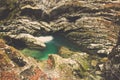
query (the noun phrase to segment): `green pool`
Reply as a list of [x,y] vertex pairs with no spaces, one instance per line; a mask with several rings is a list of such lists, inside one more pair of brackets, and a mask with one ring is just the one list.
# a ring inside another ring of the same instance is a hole
[[36,59],[40,60],[44,60],[48,59],[48,54],[56,54],[59,50],[60,47],[63,46],[67,47],[74,50],[75,49],[77,49],[77,47],[72,44],[72,43],[62,36],[58,36],[54,35],[52,40],[49,41],[44,44],[46,44],[46,48],[45,49],[41,51],[42,50],[34,50],[28,49],[26,48],[22,50],[22,53],[28,56],[34,57]]

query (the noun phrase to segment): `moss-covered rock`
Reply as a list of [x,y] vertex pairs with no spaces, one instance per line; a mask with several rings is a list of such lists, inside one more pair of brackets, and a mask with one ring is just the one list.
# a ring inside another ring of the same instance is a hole
[[61,47],[59,50],[58,54],[62,57],[65,58],[67,58],[73,55],[74,54],[76,53],[74,51],[70,51],[69,49],[65,47]]
[[56,69],[54,70],[59,71],[59,76],[61,77],[60,80],[70,80],[68,79],[74,80],[75,79],[76,80],[83,79],[89,75],[86,73],[89,73],[90,67],[90,62],[87,54],[83,53],[75,52],[70,51],[69,49],[70,54],[72,52],[73,54],[67,58],[68,57],[63,58],[57,55],[53,54],[49,56],[49,58],[52,62],[53,64],[53,68],[51,69]]

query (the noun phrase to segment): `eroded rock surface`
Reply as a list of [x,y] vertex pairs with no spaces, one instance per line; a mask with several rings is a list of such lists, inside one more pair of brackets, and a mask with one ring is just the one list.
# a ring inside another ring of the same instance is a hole
[[[55,34],[57,33],[62,35],[73,42],[76,45],[80,48],[80,50],[85,52],[88,54],[92,54],[90,57],[92,60],[90,63],[91,65],[94,69],[99,68],[103,71],[103,63],[107,61],[109,59],[105,58],[110,54],[109,60],[107,64],[106,62],[105,68],[106,72],[105,73],[106,80],[119,80],[119,47],[119,39],[118,39],[120,23],[120,0],[24,0],[18,1],[14,0],[10,0],[10,2],[7,0],[0,0],[0,13],[0,34],[3,38],[7,36],[11,38],[16,39],[17,38],[23,40],[30,47],[35,48],[41,46],[43,47],[43,43],[38,41],[36,44],[36,40],[39,36],[51,34]],[[88,73],[86,73],[87,69],[84,70],[85,66],[80,64],[85,64],[79,62],[80,55],[77,53],[67,54],[63,53],[65,54],[61,54],[62,57],[58,56],[59,55],[52,55],[54,61],[52,62],[48,60],[49,65],[52,65],[54,62],[54,70],[58,70],[53,73],[58,74],[56,75],[50,75],[53,72],[50,70],[49,77],[53,79],[54,80],[56,79],[61,80],[77,80],[82,79],[84,80],[86,76],[87,76],[86,80],[92,79],[95,80],[100,80],[101,78],[100,76],[96,75],[97,74],[101,74],[101,71],[96,71],[95,75]],[[18,78],[18,80],[22,78],[26,79],[37,80],[39,76],[43,77],[43,75],[46,80],[46,74],[42,74],[43,72],[38,67],[29,67],[31,66],[32,62],[29,62],[28,58],[23,58],[27,60],[22,60],[21,58],[15,57],[11,57],[14,56],[8,53],[14,53],[10,50],[8,48],[8,52],[4,51],[0,53],[7,53],[10,55],[5,55],[5,59],[3,59],[4,54],[0,56],[1,60],[3,60],[2,64],[1,69],[5,70],[1,72],[2,76],[3,74],[5,79],[5,74],[10,74],[11,76],[11,72],[5,72],[4,74],[4,71],[7,71],[5,66],[4,68],[4,61],[9,64],[15,66],[23,67],[28,64],[29,68],[26,69],[28,70],[22,69],[23,73],[21,70],[17,69],[18,72],[12,72],[16,74],[14,74],[16,79]],[[93,54],[97,54],[101,56],[94,59]],[[100,57],[106,57],[100,61],[101,60],[95,61],[95,60],[100,58]],[[32,36],[32,40],[35,40],[35,43],[31,41],[30,37],[28,37],[28,35]],[[19,75],[15,73],[21,73],[22,76],[20,78],[16,77],[16,76],[20,76]],[[65,74],[67,74],[68,72],[70,76],[69,78],[64,75]],[[6,46],[0,44],[1,49],[2,49]],[[16,69],[16,67],[9,67],[8,69]],[[85,75],[81,74],[81,69],[83,69],[83,74],[85,71]],[[28,34],[21,37],[20,38],[20,34]],[[63,73],[61,78],[59,72],[60,72]],[[73,73],[78,76],[78,77],[74,76]],[[33,63],[38,64],[35,60],[35,63],[33,61]],[[65,71],[62,72],[62,67]],[[5,61],[9,60],[11,63]],[[78,57],[77,60],[74,58]],[[30,74],[33,72],[34,75]],[[71,58],[66,58],[69,56]],[[60,68],[60,67],[61,65],[64,65]],[[76,69],[74,73],[74,69],[78,68]],[[70,52],[69,49],[68,52]],[[79,66],[80,69],[78,69]],[[14,37],[12,36],[15,35]],[[83,60],[85,59],[84,57]],[[90,74],[89,76],[87,75]],[[58,76],[56,77],[53,76]]]
[[24,79],[31,80],[50,80],[77,80],[81,79],[86,80],[92,79],[93,80],[100,80],[102,77],[97,74],[94,74],[94,72],[90,73],[93,70],[90,65],[91,60],[89,60],[89,55],[84,53],[84,54],[82,53],[69,51],[69,52],[74,54],[69,57],[70,58],[63,58],[58,55],[55,54],[49,55],[49,59],[45,61],[40,61],[42,62],[37,61],[34,59],[30,57],[25,56],[17,50],[14,48],[5,44],[6,43],[2,40],[0,40],[0,62],[1,60],[0,67],[0,79],[3,80],[22,80],[26,80]]
[[120,37],[119,37],[117,45],[112,49],[112,51],[109,56],[109,60],[104,66],[104,70],[103,73],[104,71],[104,76],[106,80],[119,80],[120,78],[120,59],[119,61],[120,57]]
[[[2,24],[1,30],[2,28],[2,34],[12,35],[13,34],[28,33],[34,36],[49,34],[52,34],[56,32],[60,32],[66,37],[74,43],[79,46],[82,51],[93,54],[97,53],[100,54],[109,54],[113,47],[116,43],[119,30],[119,28],[117,24],[119,24],[119,16],[120,18],[119,11],[119,1],[111,1],[109,0],[105,1],[97,0],[99,1],[95,1],[71,0],[65,0],[67,1],[62,0],[58,1],[56,0],[45,1],[41,0],[42,1],[34,0],[36,1],[28,0],[27,1],[21,0],[23,1],[19,2],[18,3],[20,9],[17,11],[19,12],[15,18],[10,20],[3,25]],[[82,50],[81,48],[82,46]]]
[[41,70],[41,65],[43,64],[36,61],[36,60],[30,57],[25,56],[20,52],[14,48],[10,46],[6,45],[4,41],[0,39],[0,62],[1,60],[0,67],[0,79],[3,80],[26,80],[24,79],[31,80],[37,80],[41,79],[40,80],[42,79],[47,80],[51,79],[54,80],[54,77],[56,76],[53,76],[49,77],[49,74],[48,76],[46,72],[45,74],[45,70],[44,72],[42,68]]
[[25,45],[29,48],[34,49],[42,49],[46,47],[45,43],[41,41],[43,40],[39,39],[39,37],[35,37],[29,34],[19,34],[17,35],[10,35],[10,39],[11,38],[18,40],[22,40]]

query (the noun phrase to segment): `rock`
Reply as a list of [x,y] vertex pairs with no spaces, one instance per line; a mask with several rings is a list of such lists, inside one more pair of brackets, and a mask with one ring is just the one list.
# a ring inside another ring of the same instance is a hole
[[105,57],[101,59],[101,62],[107,62],[109,60],[107,59],[109,58]]
[[96,70],[95,74],[101,75],[102,73],[103,72],[97,71]]
[[95,67],[97,66],[98,62],[96,60],[92,60],[91,63],[92,66]]
[[100,49],[105,46],[102,44],[91,44],[86,48],[91,49]]
[[120,67],[119,68],[120,62],[119,58],[120,60],[120,45],[118,44],[120,44],[119,40],[120,38],[118,38],[118,41],[116,45],[113,49],[111,53],[110,53],[108,57],[108,61],[104,64],[104,69],[103,70],[104,74],[103,74],[106,80],[119,80],[120,78],[119,74],[120,75],[119,71],[120,71],[119,69]]
[[[85,77],[86,75],[87,77],[87,70],[89,70],[90,66],[89,65],[89,61],[86,59],[88,59],[88,55],[86,54],[82,55],[84,54],[76,52],[74,53],[72,53],[74,54],[70,56],[72,57],[67,58],[63,58],[55,54],[50,55],[49,58],[51,60],[52,64],[53,64],[52,69],[56,69],[53,71],[57,71],[60,72],[56,74],[58,74],[59,74],[59,76],[61,80],[66,80],[70,79],[74,80],[75,78],[75,80],[84,79]],[[60,75],[59,73],[63,73],[61,74]]]
[[5,43],[4,41],[0,39],[0,48],[4,49],[5,46],[6,48]]
[[3,20],[7,18],[11,18],[9,17],[11,12],[12,12],[12,9],[13,11],[16,6],[17,2],[16,0],[9,0],[11,1],[5,0],[0,0],[1,3],[0,4],[1,5],[0,8],[0,20]]
[[[14,48],[10,46],[6,45],[4,41],[0,39],[0,43],[6,46],[2,47],[3,49],[0,48],[0,62],[1,60],[0,67],[0,79],[5,80],[9,79],[12,80],[23,80],[25,79],[32,80],[30,79],[35,80],[43,79],[46,80],[44,79],[48,78],[46,74],[40,67],[40,64],[42,64],[38,62],[32,58],[25,56],[19,51]],[[53,78],[52,76],[51,79]]]
[[[64,58],[57,56],[59,55],[50,55],[54,58],[50,59],[53,61],[54,65],[54,69],[60,73],[61,73],[63,74],[59,74],[60,79],[64,80],[65,79],[74,79],[75,78],[76,79],[74,75],[73,74],[74,70],[73,72],[74,69],[78,69],[79,67],[79,66],[76,62],[76,61],[69,59],[62,59]],[[75,75],[76,73],[77,72],[74,73]],[[68,66],[68,64],[69,64],[69,65]],[[67,76],[64,76],[65,75]],[[68,78],[68,76],[69,76],[69,77]]]
[[98,65],[101,71],[104,69],[104,64],[100,64]]
[[21,40],[24,41],[28,48],[35,49],[42,49],[46,47],[47,46],[43,43],[45,42],[43,42],[38,38],[40,37],[35,37],[29,34],[20,34],[18,35],[10,35],[10,38],[13,38],[17,40]]
[[77,63],[78,61],[78,65],[79,63],[84,70],[89,70],[89,64],[90,66],[88,59],[89,59],[88,56],[90,55],[82,53],[76,53],[78,54],[73,54],[75,55],[71,56],[71,59],[76,61]]
[[85,78],[85,80],[90,80],[88,79],[95,80],[99,80],[103,79],[99,76],[94,76],[89,74],[89,77]]
[[[106,35],[107,33],[108,32],[104,29],[107,28],[108,24],[107,26],[105,22],[107,22],[107,21],[101,18],[89,17],[84,17],[80,19],[79,18],[76,22],[76,26],[77,24],[79,28],[75,30],[77,30],[76,32],[74,29],[74,32],[71,32],[67,34],[67,37],[75,43],[81,47],[83,47],[82,51],[84,51],[92,54],[94,53],[98,53],[96,52],[101,53],[108,54],[111,52],[107,50],[111,50],[115,44],[117,39],[118,38],[111,38]],[[113,45],[107,45],[108,42],[112,44]],[[105,49],[105,51],[98,51],[102,49]],[[101,25],[97,25],[96,23],[101,23]],[[113,26],[111,26],[111,30],[112,29]],[[91,25],[95,25],[94,27]],[[109,31],[110,31],[110,30],[106,29]],[[111,34],[113,33],[108,33]],[[102,21],[104,22],[101,22]],[[79,26],[80,25],[82,26]]]
[[[69,0],[63,1],[65,0],[55,1],[57,0],[50,1],[46,1],[40,0],[42,1],[37,0],[33,1],[34,0],[22,0],[18,5],[20,9],[19,12],[18,16],[11,20],[7,22],[6,23],[6,24],[3,30],[8,31],[5,33],[10,34],[18,34],[25,33],[30,34],[34,36],[38,35],[59,33],[60,32],[66,37],[70,40],[76,45],[78,45],[82,52],[83,51],[92,54],[96,53],[101,54],[109,54],[115,44],[116,44],[118,32],[119,32],[118,25],[114,25],[114,23],[117,24],[119,23],[119,11],[117,10],[112,7],[119,8],[119,4],[118,2],[110,1],[111,0],[104,1],[100,0],[96,1],[85,1]],[[82,46],[82,50],[81,48]]]
[[58,54],[63,57],[66,58],[70,57],[72,55],[76,53],[69,50],[69,49],[65,47],[61,47],[59,50]]
[[13,34],[12,35],[24,33],[27,34],[29,34],[37,36],[41,34],[43,34],[50,31],[51,30],[49,24],[48,26],[46,22],[42,22],[41,20],[41,22],[30,20],[30,19],[26,17],[21,17],[23,18],[13,19],[12,21],[8,21],[6,24],[1,26],[3,28],[2,33],[5,33],[7,35]]
[[[58,33],[62,35],[68,39],[73,43],[78,46],[80,50],[89,54],[93,54],[93,55],[89,56],[91,58],[95,54],[96,54],[101,57],[101,55],[105,55],[104,57],[108,56],[109,54],[109,59],[107,63],[103,66],[103,62],[101,66],[99,64],[100,69],[105,71],[105,76],[106,80],[119,80],[119,62],[120,64],[119,57],[120,59],[119,50],[119,40],[118,34],[119,36],[120,16],[120,5],[119,0],[64,0],[23,0],[19,1],[13,0],[7,1],[9,0],[0,0],[0,33],[3,37],[6,36],[10,37],[12,39],[18,39],[16,38],[23,40],[30,48],[34,48],[39,49],[45,47],[44,43],[40,42],[39,41],[37,37],[38,36]],[[97,75],[93,75],[92,73],[87,72],[89,66],[88,61],[88,57],[84,57],[86,54],[82,55],[79,53],[71,53],[65,49],[67,51],[66,53],[62,52],[61,56],[65,57],[67,58],[63,58],[57,55],[52,55],[52,60],[54,64],[54,67],[57,72],[57,77],[61,80],[81,80],[79,79],[88,80],[90,79],[95,80],[100,80],[101,77]],[[41,79],[40,74],[44,75],[44,80],[46,74],[38,68],[36,68],[36,66],[38,67],[37,63],[34,59],[22,57],[23,58],[25,58],[23,60],[19,59],[18,54],[21,54],[17,52],[14,52],[18,55],[8,55],[9,54],[13,54],[13,53],[10,48],[9,50],[8,48],[7,55],[4,53],[4,46],[6,49],[7,45],[5,45],[1,44],[0,50],[2,57],[0,57],[1,61],[0,69],[4,70],[3,73],[4,72],[4,77],[0,79],[4,79],[4,78],[7,73],[11,75],[10,71],[5,72],[6,70],[10,70],[13,69],[15,73],[15,74],[12,75],[16,75],[23,79],[27,79],[31,78],[33,80],[38,80],[40,77]],[[35,75],[22,76],[18,74],[26,70],[24,69],[29,69],[32,63],[34,66],[31,70],[34,74]],[[20,65],[16,63],[24,63],[25,60],[26,64],[25,65],[23,64],[21,69],[17,67],[17,70],[13,66],[15,66],[16,68],[16,65],[20,66]],[[53,76],[49,78],[51,79],[55,79],[57,78]],[[50,73],[48,71],[48,75],[49,74],[53,72],[51,70]],[[59,72],[61,72],[62,73],[58,76]],[[9,63],[8,67],[5,65]],[[13,64],[11,68],[11,64]],[[105,66],[105,70],[103,69]],[[90,71],[94,71],[93,69]],[[118,44],[117,42],[118,39]]]

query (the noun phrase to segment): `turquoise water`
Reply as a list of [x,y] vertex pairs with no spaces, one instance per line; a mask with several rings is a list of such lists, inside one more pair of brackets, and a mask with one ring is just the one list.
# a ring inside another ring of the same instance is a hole
[[30,56],[36,59],[41,60],[46,60],[48,58],[48,54],[54,54],[58,52],[58,46],[55,45],[53,41],[49,41],[51,42],[46,43],[46,48],[45,49],[41,51],[42,50],[36,50],[28,49],[26,48],[21,51],[25,54],[25,55]]
[[77,47],[73,45],[70,41],[65,38],[61,36],[54,36],[53,35],[54,39],[46,43],[44,44],[46,44],[46,48],[45,49],[41,51],[42,50],[36,50],[28,49],[26,48],[22,50],[22,53],[28,56],[30,56],[36,59],[40,60],[44,60],[48,59],[48,55],[50,54],[54,54],[58,53],[60,47],[63,46],[67,47],[73,50],[76,49],[77,49]]

